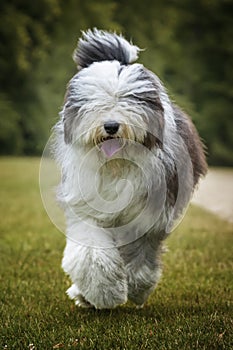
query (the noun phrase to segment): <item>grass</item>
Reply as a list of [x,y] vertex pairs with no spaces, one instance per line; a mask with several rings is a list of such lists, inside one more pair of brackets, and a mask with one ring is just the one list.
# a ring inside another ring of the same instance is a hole
[[38,176],[39,158],[1,158],[0,163],[0,182],[1,186],[0,207],[1,216],[0,229],[0,315],[0,349],[27,349],[31,350],[60,349],[124,349],[128,350],[141,349],[159,349],[164,350],[173,349],[233,349],[232,297],[233,245],[232,225],[196,207],[191,207],[182,223],[166,242],[170,250],[163,256],[164,272],[161,282],[144,309],[138,310],[131,304],[108,311],[88,310],[77,309],[64,293],[70,282],[59,267],[66,238],[50,223],[41,203],[38,185]]

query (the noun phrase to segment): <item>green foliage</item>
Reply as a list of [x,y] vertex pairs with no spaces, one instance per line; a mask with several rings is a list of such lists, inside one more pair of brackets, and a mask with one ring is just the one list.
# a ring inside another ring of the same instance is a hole
[[[16,152],[31,153],[38,153],[45,141],[45,135],[43,131],[44,118],[41,115],[42,106],[39,106],[36,85],[38,83],[33,80],[33,75],[38,66],[38,64],[47,54],[48,50],[51,45],[51,27],[56,23],[56,19],[60,13],[59,0],[46,0],[40,1],[14,0],[10,2],[1,2],[0,7],[0,23],[1,21],[0,34],[0,92],[5,95],[9,104],[14,105],[14,109],[20,117],[20,123],[14,123],[15,127],[14,136],[18,137],[18,140],[12,140],[12,132],[6,133],[1,141],[9,146],[1,148],[1,153],[10,153],[15,148]],[[8,119],[12,119],[12,116],[5,116],[1,115],[1,119],[5,119],[2,123],[6,124]],[[21,144],[21,147],[12,146],[10,152],[9,148],[11,142]],[[39,145],[41,139],[44,141]]]
[[[68,0],[61,3],[61,10],[62,16],[59,20],[56,26],[53,37],[53,43],[49,50],[49,54],[40,61],[36,70],[33,75],[38,103],[37,105],[41,107],[40,119],[44,119],[40,127],[44,126],[44,135],[47,129],[47,138],[43,138],[45,142],[49,135],[50,129],[57,119],[58,113],[62,104],[67,83],[77,70],[72,59],[72,54],[77,43],[77,40],[81,33],[81,31],[95,26],[98,27],[119,29],[119,25],[112,20],[113,12],[115,7],[113,3],[106,0],[99,1],[97,4],[95,0],[86,2],[79,0]],[[105,14],[103,17],[103,10]],[[33,114],[33,106],[32,111]]]
[[22,136],[20,132],[20,116],[14,108],[11,102],[7,101],[6,97],[2,94],[0,97],[0,116],[1,114],[0,123],[0,153],[5,152],[9,154],[19,154],[22,149],[22,142],[23,144]]
[[88,1],[76,0],[45,0],[39,1],[13,0],[9,2],[3,0],[0,5],[0,92],[20,118],[20,123],[14,123],[17,146],[10,146],[11,133],[0,136],[1,145],[7,145],[2,148],[1,153],[21,152],[28,154],[35,154],[41,152],[62,104],[66,83],[76,70],[71,57],[81,30],[94,27],[122,31],[124,35],[146,50],[141,53],[141,62],[154,71],[163,80],[171,95],[193,118],[198,129],[208,148],[209,162],[213,164],[233,165],[233,147],[232,124],[233,96],[232,83],[233,79],[232,60],[233,47],[232,4],[231,0],[196,0],[143,1],[135,0],[92,0]]
[[1,258],[0,271],[0,349],[25,349],[37,350],[56,349],[92,349],[101,350],[110,349],[117,350],[124,349],[173,350],[194,349],[229,350],[233,348],[232,307],[232,225],[221,220],[195,207],[191,208],[180,226],[167,241],[169,251],[163,256],[164,272],[161,282],[145,307],[139,310],[130,304],[109,311],[83,310],[76,307],[64,293],[71,283],[60,268],[65,241],[65,237],[51,224],[41,203],[38,182],[39,158],[1,158],[0,163],[0,209],[2,216],[0,224],[0,254]]
[[233,6],[229,0],[221,1],[217,0],[209,1],[199,0],[195,1],[189,0],[158,1],[152,2],[148,0],[142,1],[127,1],[127,5],[123,0],[118,0],[121,10],[117,14],[117,18],[123,26],[141,46],[148,48],[145,52],[141,53],[143,63],[159,75],[175,99],[192,117],[198,129],[208,148],[210,164],[216,164],[233,165],[233,120],[232,116],[233,104],[233,92],[232,88],[233,76],[232,64],[233,42],[233,28],[231,22]]
[[59,0],[48,0],[29,2],[26,0],[13,0],[10,2],[2,2],[0,6],[1,35],[0,48],[1,57],[0,66],[1,72],[0,85],[3,87],[17,99],[21,96],[19,89],[27,82],[28,76],[33,70],[36,63],[45,55],[47,50],[51,44],[51,40],[49,31],[54,20],[59,14]]

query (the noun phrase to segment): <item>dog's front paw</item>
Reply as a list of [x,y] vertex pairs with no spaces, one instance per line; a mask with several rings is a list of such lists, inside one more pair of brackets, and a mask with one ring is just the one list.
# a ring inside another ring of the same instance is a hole
[[70,299],[71,299],[75,301],[75,305],[82,308],[93,308],[93,304],[92,306],[83,296],[80,292],[78,288],[74,283],[66,292]]
[[85,299],[82,295],[80,295],[76,297],[75,300],[75,305],[82,308],[94,308],[94,306],[87,301]]
[[83,295],[90,303],[94,305],[96,309],[111,309],[126,303],[128,298],[128,289],[127,276],[125,271],[123,262],[117,250],[113,249],[109,249],[105,251],[96,250],[91,254],[96,258],[92,260],[92,269],[88,269],[85,274],[82,274],[82,280],[79,285]]
[[74,283],[67,293],[71,299],[75,300],[77,305],[80,305],[88,303],[98,309],[110,309],[122,304],[126,303],[128,296],[128,288],[127,277],[122,258],[121,258],[117,249],[103,249],[73,245],[69,242],[68,248],[65,251],[62,265],[64,270],[71,278]]

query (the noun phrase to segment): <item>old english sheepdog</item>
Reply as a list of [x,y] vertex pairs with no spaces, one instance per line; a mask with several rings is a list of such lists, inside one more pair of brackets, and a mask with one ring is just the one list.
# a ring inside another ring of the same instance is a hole
[[65,213],[67,229],[66,234],[67,242],[62,263],[62,267],[73,283],[66,293],[80,307],[113,308],[130,300],[138,306],[143,306],[158,282],[161,275],[160,257],[163,250],[163,242],[183,215],[200,177],[205,175],[207,169],[203,147],[196,130],[189,117],[172,102],[159,78],[141,64],[133,63],[138,58],[139,48],[115,33],[94,29],[83,33],[73,57],[79,70],[69,82],[59,122],[55,126],[54,154],[61,169],[62,178],[57,193],[58,199]]

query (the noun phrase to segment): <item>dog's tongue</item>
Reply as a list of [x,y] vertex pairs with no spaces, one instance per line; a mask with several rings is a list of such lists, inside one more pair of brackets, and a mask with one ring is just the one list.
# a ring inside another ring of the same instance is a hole
[[120,139],[110,139],[105,141],[104,141],[101,146],[101,149],[108,158],[112,157],[114,154],[120,150],[122,146],[119,140]]

